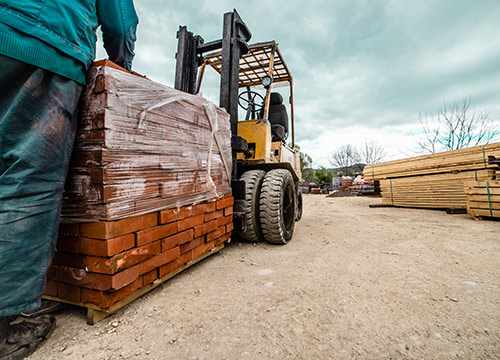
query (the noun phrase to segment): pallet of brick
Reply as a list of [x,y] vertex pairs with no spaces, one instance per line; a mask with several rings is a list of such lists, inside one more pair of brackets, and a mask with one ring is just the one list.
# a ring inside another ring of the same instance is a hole
[[484,170],[468,171],[431,175],[413,176],[383,180],[380,180],[380,184],[382,196],[382,205],[389,205],[407,207],[428,208],[465,209],[467,206],[467,195],[464,189],[464,182],[475,180],[488,180],[494,178],[495,174],[495,170],[488,169]]
[[231,154],[231,136],[229,115],[202,97],[184,93],[142,77],[138,77],[110,66],[106,62],[89,70],[87,84],[82,99],[79,126],[66,184],[62,214],[62,222],[71,222],[120,219],[132,215],[146,214],[152,211],[192,204],[230,192]]
[[230,186],[231,159],[229,115],[201,97],[186,94],[116,68],[106,62],[92,68],[88,74],[88,82],[82,98],[79,127],[65,190],[62,219],[55,257],[47,276],[46,298],[82,306],[88,308],[88,323],[93,324],[184,269],[221,249],[231,236],[233,199]]
[[483,217],[500,218],[500,180],[487,180],[485,181],[474,181],[465,183],[465,187],[467,195],[467,213],[475,217]]
[[377,180],[390,179],[402,177],[423,175],[455,172],[462,171],[486,169],[494,169],[499,167],[493,164],[489,164],[488,159],[489,156],[500,157],[500,143],[494,143],[485,145],[421,156],[398,160],[371,165],[366,165],[364,169],[364,178],[368,180]]
[[197,205],[159,211],[144,215],[128,217],[121,220],[84,223],[61,224],[56,254],[47,276],[47,286],[44,297],[48,299],[60,301],[88,308],[88,323],[93,324],[191,265],[221,249],[224,243],[229,240],[233,229],[232,214],[233,198],[228,194],[217,200],[213,199]]

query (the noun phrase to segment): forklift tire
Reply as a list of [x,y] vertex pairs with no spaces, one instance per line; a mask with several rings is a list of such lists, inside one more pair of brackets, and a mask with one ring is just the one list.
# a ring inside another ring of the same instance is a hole
[[294,181],[292,175],[288,170],[282,169],[275,169],[268,172],[265,177],[262,186],[260,198],[260,218],[263,237],[268,243],[285,244],[292,238],[294,229],[295,219],[295,206],[296,198]]
[[301,219],[303,210],[302,195],[302,194],[299,187],[298,191],[296,188],[297,194],[297,205],[295,221],[299,221]]
[[243,213],[241,228],[241,230],[236,231],[238,237],[242,240],[248,242],[259,242],[263,240],[260,223],[259,212],[259,200],[261,188],[266,172],[262,170],[248,170],[239,178],[245,182],[245,199],[236,200],[234,206],[234,212]]

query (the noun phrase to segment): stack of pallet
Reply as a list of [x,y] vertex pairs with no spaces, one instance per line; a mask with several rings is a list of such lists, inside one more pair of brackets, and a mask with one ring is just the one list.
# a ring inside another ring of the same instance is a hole
[[106,61],[89,70],[87,86],[82,98],[79,128],[66,185],[61,224],[56,254],[47,276],[46,297],[87,307],[90,324],[94,323],[178,272],[220,249],[231,237],[233,199],[230,186],[231,163],[230,130],[229,115],[199,96],[189,95],[115,68]]
[[382,204],[397,206],[423,208],[456,208],[465,209],[467,205],[467,195],[464,188],[464,183],[470,181],[483,181],[495,179],[495,170],[498,166],[488,164],[488,155],[500,156],[500,142],[483,146],[480,146],[405,159],[372,165],[366,165],[364,169],[364,178],[370,180],[379,180],[382,194]]
[[500,218],[500,181],[496,180],[487,180],[485,181],[474,181],[465,183],[467,195],[467,213],[476,217],[493,217]]

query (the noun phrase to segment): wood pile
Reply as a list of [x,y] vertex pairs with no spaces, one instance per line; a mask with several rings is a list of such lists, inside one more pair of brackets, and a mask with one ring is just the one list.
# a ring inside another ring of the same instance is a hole
[[189,95],[115,68],[106,62],[93,67],[88,74],[88,82],[82,98],[79,127],[68,176],[56,254],[48,273],[45,297],[86,307],[89,315],[88,323],[93,323],[190,265],[221,248],[230,238],[233,227],[233,201],[230,184],[231,163],[230,126],[228,114],[199,96]]
[[422,208],[467,208],[467,194],[464,187],[464,182],[490,180],[495,178],[495,168],[499,167],[488,163],[488,156],[500,156],[500,143],[486,145],[416,157],[372,165],[366,165],[364,169],[364,178],[370,180],[379,180],[382,194],[382,204],[387,205]]
[[500,218],[500,180],[487,180],[485,181],[474,181],[465,183],[467,195],[467,213],[476,217],[493,217]]

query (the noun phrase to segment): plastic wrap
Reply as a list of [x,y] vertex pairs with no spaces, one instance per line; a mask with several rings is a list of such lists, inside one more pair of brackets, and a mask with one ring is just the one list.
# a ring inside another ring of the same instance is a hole
[[204,98],[182,92],[138,76],[106,66],[98,66],[90,69],[81,105],[79,127],[66,184],[62,215],[62,222],[74,222],[104,220],[116,220],[131,216],[203,202],[230,192],[231,158],[231,136],[229,115]]

